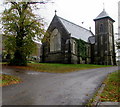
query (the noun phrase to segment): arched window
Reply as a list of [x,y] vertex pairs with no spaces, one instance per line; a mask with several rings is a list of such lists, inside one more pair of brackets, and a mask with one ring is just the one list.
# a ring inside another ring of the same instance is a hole
[[50,52],[53,51],[54,51],[54,37],[55,36],[51,35],[50,40]]
[[76,42],[73,42],[73,52],[75,55],[77,50],[76,49],[77,47]]
[[72,50],[73,54],[76,54],[77,52],[77,45],[75,40],[71,39]]
[[57,30],[59,29],[54,29],[50,37],[50,52],[53,52],[61,50],[61,35],[59,31]]

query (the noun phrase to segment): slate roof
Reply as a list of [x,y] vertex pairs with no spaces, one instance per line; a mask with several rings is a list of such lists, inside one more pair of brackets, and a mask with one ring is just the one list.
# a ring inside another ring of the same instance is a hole
[[108,17],[109,18],[113,20],[114,21],[108,14],[105,10],[104,8],[103,11],[93,20],[97,20]]
[[88,42],[88,39],[89,37],[94,35],[91,31],[78,25],[71,22],[67,20],[60,17],[58,17],[61,22],[65,28],[65,29],[72,35],[70,36],[75,38],[85,40],[83,41]]
[[91,44],[94,44],[95,42],[95,36],[92,36],[88,38],[88,42]]

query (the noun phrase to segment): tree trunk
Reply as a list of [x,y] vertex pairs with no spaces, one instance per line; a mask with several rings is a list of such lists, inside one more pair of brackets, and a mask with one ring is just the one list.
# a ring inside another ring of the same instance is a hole
[[15,52],[13,60],[11,62],[12,66],[14,64],[15,65],[22,66],[26,66],[27,65],[27,61],[26,57],[23,52],[19,51],[21,50],[16,50],[16,52]]
[[16,50],[14,54],[14,58],[10,61],[10,65],[24,66],[28,65],[27,64],[27,59],[25,54],[23,50],[22,51],[23,43],[23,33],[22,33],[16,37]]

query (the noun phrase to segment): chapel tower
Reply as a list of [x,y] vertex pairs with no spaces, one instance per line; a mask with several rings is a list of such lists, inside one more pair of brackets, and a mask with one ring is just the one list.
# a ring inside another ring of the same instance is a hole
[[116,65],[115,51],[114,38],[113,24],[115,21],[109,16],[105,10],[104,8],[103,11],[94,19],[95,23],[95,53],[94,51],[95,61],[93,61],[97,64],[112,65]]

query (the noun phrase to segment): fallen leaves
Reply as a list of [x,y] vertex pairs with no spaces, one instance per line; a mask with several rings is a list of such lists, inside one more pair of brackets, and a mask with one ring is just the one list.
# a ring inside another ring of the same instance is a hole
[[120,90],[118,86],[119,86],[119,83],[118,72],[120,72],[120,71],[116,72],[115,72],[109,75],[106,81],[104,82],[106,85],[101,95],[100,96],[100,101],[105,102],[105,101],[118,102],[120,101],[120,93],[119,95]]
[[8,75],[4,74],[0,74],[0,87],[4,86],[8,86],[8,85],[21,83],[23,81],[21,79],[15,76]]

